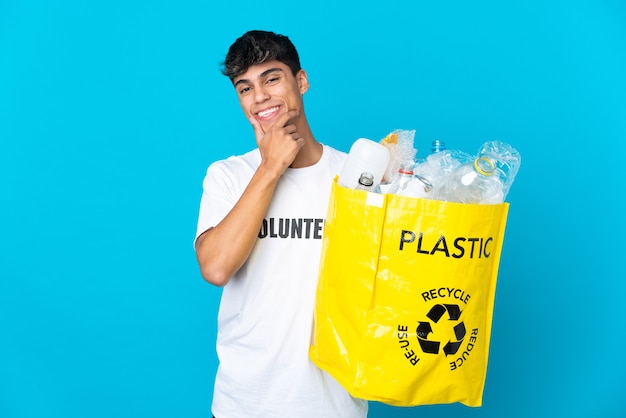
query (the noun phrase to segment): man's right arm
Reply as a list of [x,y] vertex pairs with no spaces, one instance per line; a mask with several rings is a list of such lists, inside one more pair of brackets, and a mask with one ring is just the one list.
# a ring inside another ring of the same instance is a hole
[[196,241],[196,254],[202,275],[206,281],[217,286],[224,286],[233,274],[238,270],[248,257],[257,238],[260,226],[280,176],[266,169],[259,167],[239,200],[225,218],[217,225],[201,234]]
[[292,111],[278,119],[275,126],[264,134],[256,121],[251,120],[261,155],[261,162],[239,200],[221,222],[201,234],[196,241],[196,255],[203,278],[208,282],[217,286],[224,286],[248,258],[255,244],[262,221],[269,206],[279,179],[286,169],[293,161],[303,143],[290,121],[295,116]]

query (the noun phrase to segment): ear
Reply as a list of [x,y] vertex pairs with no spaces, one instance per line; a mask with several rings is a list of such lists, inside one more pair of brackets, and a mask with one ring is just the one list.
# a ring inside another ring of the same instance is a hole
[[296,77],[301,95],[303,95],[307,90],[308,92],[309,86],[308,77],[305,71],[301,69],[297,73]]

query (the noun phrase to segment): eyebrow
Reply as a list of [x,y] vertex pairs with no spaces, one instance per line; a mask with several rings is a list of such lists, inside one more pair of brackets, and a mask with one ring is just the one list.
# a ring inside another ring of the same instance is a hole
[[[267,70],[266,70],[260,74],[259,78],[263,78],[273,72],[284,72],[284,70],[280,68],[276,67],[275,68],[271,68]],[[240,84],[244,83],[248,83],[251,81],[248,79],[241,79],[234,83],[235,87]]]

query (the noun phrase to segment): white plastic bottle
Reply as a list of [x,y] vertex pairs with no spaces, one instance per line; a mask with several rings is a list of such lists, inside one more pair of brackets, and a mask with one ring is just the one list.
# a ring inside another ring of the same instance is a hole
[[390,154],[388,149],[380,143],[364,138],[359,138],[352,145],[343,168],[339,175],[338,184],[344,187],[351,188],[356,188],[360,177],[362,173],[367,172],[371,173],[373,177],[373,182],[372,189],[375,189],[380,183],[390,160]]

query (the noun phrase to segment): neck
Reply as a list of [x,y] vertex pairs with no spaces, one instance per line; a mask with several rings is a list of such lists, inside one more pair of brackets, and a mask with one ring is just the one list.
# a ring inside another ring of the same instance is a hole
[[323,147],[314,137],[308,124],[303,124],[303,126],[298,127],[298,131],[305,141],[303,146],[298,153],[292,164],[291,163],[290,168],[302,168],[311,166],[315,164],[320,160],[323,151]]

